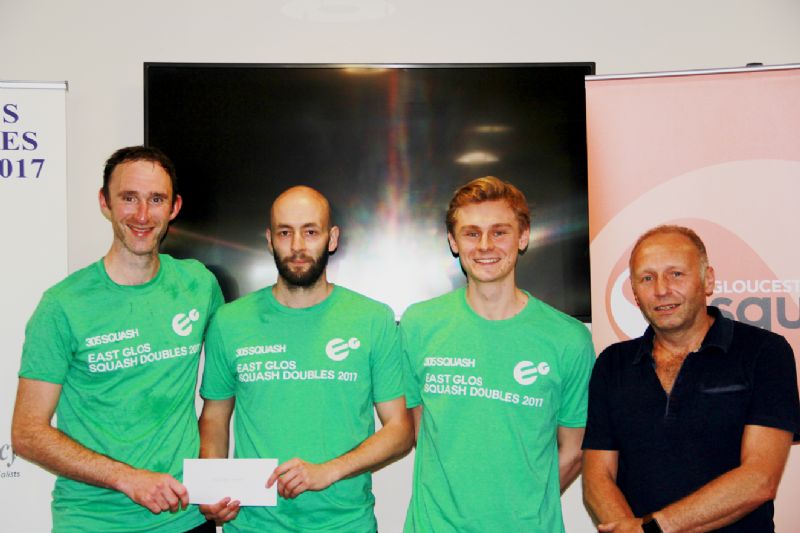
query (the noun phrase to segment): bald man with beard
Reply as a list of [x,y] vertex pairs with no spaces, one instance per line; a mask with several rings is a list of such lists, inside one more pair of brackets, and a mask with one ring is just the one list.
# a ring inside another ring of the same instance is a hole
[[[276,283],[222,307],[210,326],[206,346],[206,364],[200,393],[205,402],[200,420],[201,458],[228,457],[230,416],[235,415],[235,458],[278,457],[279,467],[264,476],[267,487],[276,484],[279,496],[277,507],[240,507],[238,501],[226,498],[215,504],[200,506],[206,517],[226,526],[226,531],[257,531],[286,532],[309,531],[373,533],[377,530],[370,471],[406,454],[413,442],[413,424],[406,410],[398,336],[393,311],[387,306],[327,281],[327,257],[338,248],[339,228],[332,224],[330,205],[322,194],[306,186],[288,188],[272,205],[266,239],[279,273]],[[373,405],[383,426],[375,432]]]

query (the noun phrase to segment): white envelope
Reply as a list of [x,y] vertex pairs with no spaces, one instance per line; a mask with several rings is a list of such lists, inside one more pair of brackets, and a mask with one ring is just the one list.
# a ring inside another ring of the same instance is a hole
[[216,503],[225,497],[240,501],[241,506],[277,506],[277,483],[268,489],[266,483],[270,475],[278,465],[278,459],[184,459],[184,485],[188,490],[190,504],[209,504]]

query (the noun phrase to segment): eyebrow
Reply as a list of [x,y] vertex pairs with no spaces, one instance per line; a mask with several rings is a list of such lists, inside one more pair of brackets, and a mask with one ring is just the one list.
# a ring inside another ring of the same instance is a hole
[[[489,229],[505,228],[513,227],[512,223],[497,223],[489,225]],[[460,228],[463,229],[481,229],[481,226],[476,225],[465,225]]]
[[[322,228],[321,224],[315,223],[305,223],[300,226],[300,228]],[[296,226],[294,226],[290,224],[282,223],[283,224],[278,224],[276,225],[276,229],[281,229],[283,228],[292,229]]]
[[169,194],[165,192],[150,192],[142,194],[140,191],[132,190],[122,190],[117,193],[119,196],[126,195],[135,195],[137,196],[142,195],[152,197],[165,197],[165,198],[169,196]]

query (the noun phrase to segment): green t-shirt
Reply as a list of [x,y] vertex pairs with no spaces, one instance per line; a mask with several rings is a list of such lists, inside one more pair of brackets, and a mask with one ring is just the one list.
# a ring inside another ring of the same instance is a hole
[[[255,292],[221,308],[210,325],[206,343],[207,356],[200,396],[213,401],[235,397],[234,432],[236,458],[277,458],[280,464],[295,457],[314,463],[324,462],[350,451],[375,432],[373,404],[403,397],[403,378],[399,339],[393,313],[389,307],[336,285],[328,298],[315,306],[299,309],[285,307],[275,300],[270,287]],[[226,531],[261,532],[331,532],[352,533],[375,532],[376,525],[370,473],[366,473],[338,482],[319,492],[308,491],[293,499],[278,498],[277,507],[242,507],[237,518],[225,525]],[[265,483],[271,472],[264,472]]]
[[[73,274],[45,292],[27,326],[19,377],[60,384],[62,388],[56,411],[58,429],[87,448],[138,468],[167,473],[181,480],[183,459],[198,457],[199,443],[195,405],[195,392],[203,335],[208,319],[224,300],[215,277],[198,262],[161,255],[159,273],[147,284],[121,287],[109,278],[101,260]],[[175,532],[190,529],[205,520],[194,505],[183,512],[154,514],[121,493],[58,476],[53,493],[52,512],[54,532]]]
[[492,321],[480,317],[468,305],[464,288],[409,307],[399,325],[408,367],[406,396],[409,407],[422,406],[422,420],[416,448],[412,496],[405,526],[405,533],[484,533],[489,531],[547,533],[562,532],[556,426],[584,427],[587,407],[587,386],[595,356],[589,332],[583,324],[530,296],[525,308],[511,319]]

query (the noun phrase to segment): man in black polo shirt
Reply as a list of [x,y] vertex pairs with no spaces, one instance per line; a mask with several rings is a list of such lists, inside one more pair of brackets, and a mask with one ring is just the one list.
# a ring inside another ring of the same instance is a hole
[[630,260],[630,278],[636,301],[650,326],[642,337],[610,346],[599,357],[590,382],[588,418],[584,443],[584,499],[601,532],[704,531],[773,532],[773,502],[793,439],[800,440],[800,412],[794,356],[788,342],[779,335],[722,317],[717,308],[705,306],[714,286],[714,270],[709,266],[704,244],[692,230],[677,226],[660,226],[645,233],[635,244]]

